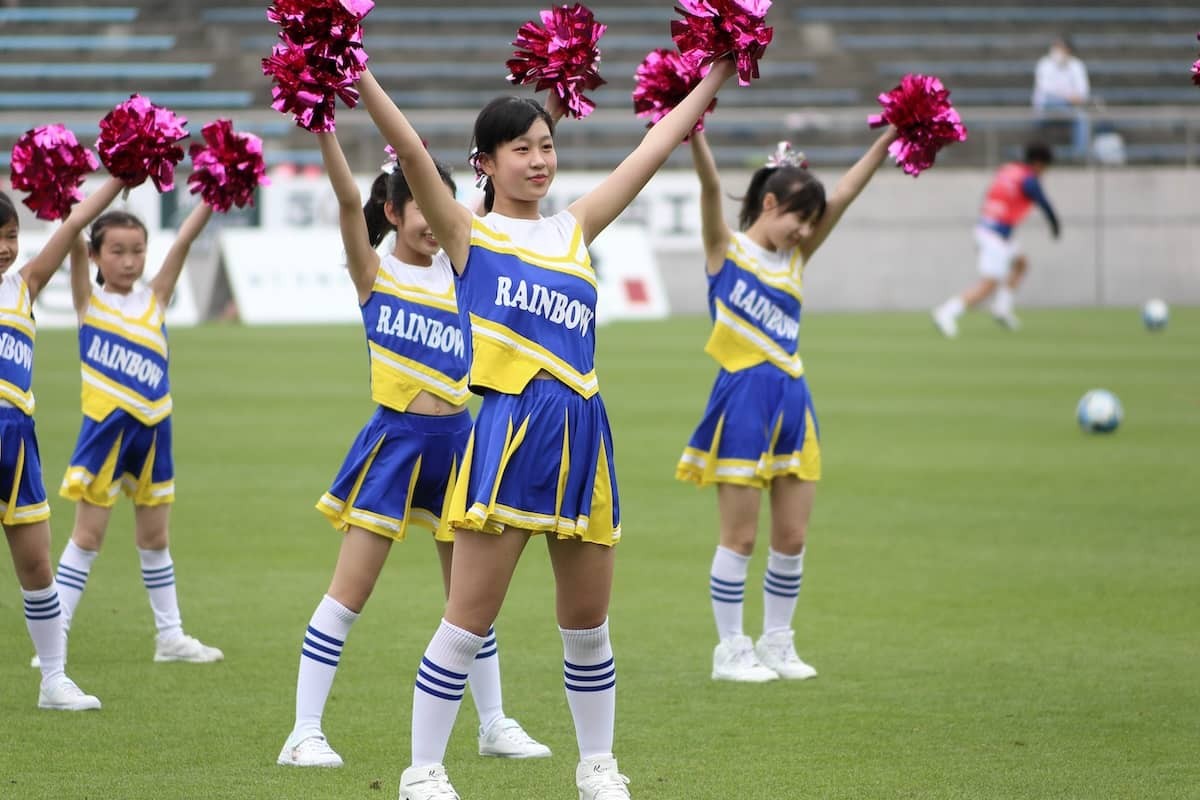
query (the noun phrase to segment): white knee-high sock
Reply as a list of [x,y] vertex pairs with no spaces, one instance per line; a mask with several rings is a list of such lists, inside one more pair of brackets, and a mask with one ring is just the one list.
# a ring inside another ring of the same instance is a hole
[[953,318],[957,318],[964,313],[966,306],[961,296],[957,295],[948,299],[938,308],[939,312],[943,312],[948,314]]
[[750,557],[739,554],[727,548],[718,545],[712,563],[710,577],[710,596],[719,639],[723,640],[743,634],[743,612],[745,584]]
[[63,620],[63,627],[69,630],[75,610],[85,589],[93,563],[98,555],[98,551],[85,550],[76,545],[72,540],[68,540],[59,562],[56,577]]
[[564,648],[564,680],[567,699],[574,722],[581,759],[612,755],[615,723],[616,683],[616,671],[607,620],[597,628],[578,630],[560,629]]
[[52,583],[49,587],[38,590],[22,590],[27,628],[39,659],[43,683],[62,674],[64,670],[65,648],[65,637],[60,600],[56,585]]
[[791,630],[794,613],[802,581],[804,551],[794,556],[788,556],[770,549],[764,581],[764,634]]
[[493,626],[489,630],[485,640],[470,667],[468,683],[478,716],[481,732],[485,730],[493,723],[504,716],[503,712],[502,691],[496,634]]
[[486,639],[451,624],[443,619],[422,658],[415,681],[411,732],[412,766],[423,766],[442,763],[449,738],[466,686],[470,666]]
[[302,644],[296,691],[296,714],[293,737],[296,741],[315,735],[322,735],[322,716],[336,673],[345,641],[358,615],[326,594],[314,612],[307,626]]
[[992,309],[996,314],[1007,315],[1013,313],[1014,307],[1014,290],[1005,284],[997,287],[992,305]]
[[180,612],[177,599],[173,564],[168,548],[157,550],[138,549],[144,585],[147,590],[159,639],[165,641],[183,635]]

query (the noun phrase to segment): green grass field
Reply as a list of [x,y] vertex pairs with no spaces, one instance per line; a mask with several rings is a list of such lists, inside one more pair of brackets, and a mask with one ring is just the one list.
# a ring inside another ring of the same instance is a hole
[[[617,754],[638,800],[730,798],[1198,798],[1200,786],[1200,309],[1175,309],[1169,330],[1149,335],[1133,310],[1027,312],[1022,333],[1007,334],[980,315],[967,319],[959,341],[942,341],[922,314],[811,315],[802,332],[807,369],[821,416],[824,462],[796,627],[800,653],[821,671],[816,681],[749,686],[712,683],[709,676],[714,638],[706,580],[715,539],[715,495],[673,481],[674,463],[701,411],[715,369],[701,350],[708,324],[700,318],[602,328],[598,369],[615,431],[624,527],[611,619],[619,673]],[[0,798],[393,798],[409,749],[409,711],[416,664],[440,616],[441,592],[434,549],[423,533],[395,548],[384,578],[349,640],[325,719],[326,734],[348,763],[341,771],[291,771],[273,763],[291,725],[300,636],[330,577],[339,538],[312,508],[370,410],[362,333],[354,328],[204,328],[172,332],[178,498],[171,538],[186,628],[227,653],[219,665],[153,664],[153,624],[132,543],[130,508],[122,502],[74,623],[68,671],[105,706],[87,715],[38,711],[37,679],[10,563],[0,566]],[[477,758],[473,707],[465,703],[446,760],[463,798],[574,798],[575,740],[562,689],[561,655],[545,548],[528,549],[498,624],[508,710],[556,755],[530,764]],[[73,332],[43,332],[37,345],[37,416],[47,483],[55,493],[78,427],[78,366]],[[1075,402],[1096,385],[1114,390],[1125,404],[1126,423],[1112,436],[1084,436],[1074,422]],[[747,632],[759,633],[764,546],[756,553],[747,590]],[[73,510],[54,497],[54,556],[58,557],[69,533]]]

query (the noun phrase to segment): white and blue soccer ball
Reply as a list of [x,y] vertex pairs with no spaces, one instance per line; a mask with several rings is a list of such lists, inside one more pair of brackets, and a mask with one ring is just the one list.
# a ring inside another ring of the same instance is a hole
[[1081,399],[1077,408],[1077,419],[1080,426],[1084,431],[1094,433],[1108,433],[1117,429],[1123,418],[1123,409],[1117,397],[1110,391],[1103,389],[1094,389],[1087,392]]
[[1169,310],[1167,304],[1161,299],[1156,298],[1147,301],[1143,307],[1142,314],[1142,318],[1145,325],[1148,330],[1154,331],[1163,329],[1167,325],[1169,317]]

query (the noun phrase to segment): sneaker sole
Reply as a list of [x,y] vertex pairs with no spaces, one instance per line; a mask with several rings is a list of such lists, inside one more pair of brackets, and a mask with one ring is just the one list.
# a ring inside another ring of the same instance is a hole
[[336,763],[301,763],[293,761],[282,756],[277,759],[277,765],[299,768],[339,768],[344,766],[344,762],[340,761]]
[[548,750],[545,752],[515,754],[509,753],[486,752],[481,749],[478,754],[482,757],[501,758],[517,760],[541,758],[548,758],[552,756],[552,752]]
[[200,663],[218,663],[222,661],[224,657],[212,659],[200,659],[171,656],[163,656],[156,653],[153,660],[158,663],[169,663],[173,662],[202,664]]
[[70,711],[79,711],[100,710],[102,706],[98,701],[95,705],[90,704],[80,705],[62,705],[47,703],[39,700],[38,707],[45,710]]
[[712,680],[717,681],[744,683],[764,683],[774,681],[781,677],[777,674],[773,674],[769,677],[754,678],[735,677],[712,672]]

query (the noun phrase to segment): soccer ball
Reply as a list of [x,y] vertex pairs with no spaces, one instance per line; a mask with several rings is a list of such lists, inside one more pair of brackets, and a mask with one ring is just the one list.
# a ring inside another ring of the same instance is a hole
[[1143,308],[1142,315],[1143,321],[1147,329],[1153,331],[1162,329],[1167,325],[1169,314],[1168,306],[1163,300],[1155,298],[1146,302]]
[[1119,401],[1115,395],[1105,389],[1094,389],[1087,392],[1081,399],[1077,408],[1077,420],[1084,432],[1099,433],[1108,433],[1116,430],[1123,418],[1123,410]]

